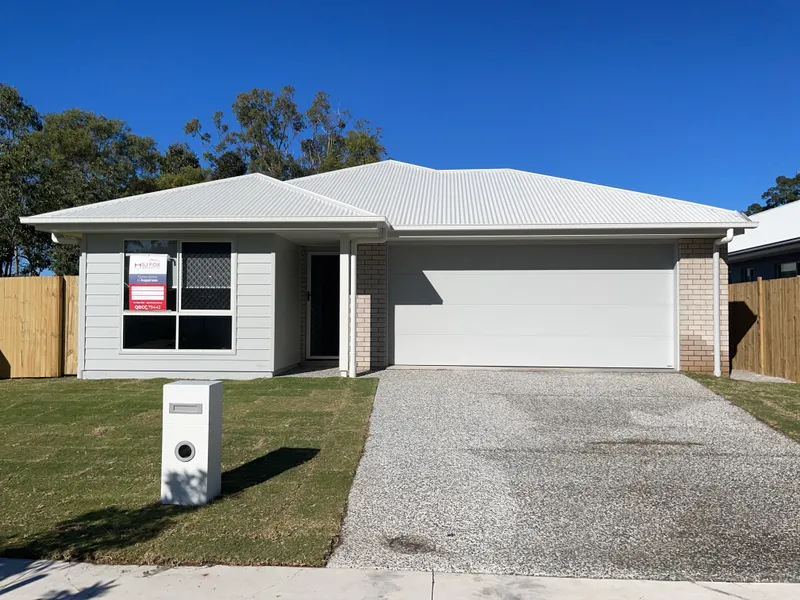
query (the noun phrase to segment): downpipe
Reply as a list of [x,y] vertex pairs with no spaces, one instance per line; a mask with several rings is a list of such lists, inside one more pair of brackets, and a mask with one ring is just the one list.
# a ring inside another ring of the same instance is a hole
[[719,249],[721,245],[726,245],[733,239],[734,233],[733,229],[728,229],[724,237],[714,241],[713,248],[713,263],[712,268],[713,286],[713,374],[717,377],[721,376],[720,324],[720,301],[719,260]]
[[349,280],[350,286],[349,344],[348,377],[352,378],[356,378],[357,374],[357,346],[356,342],[357,296],[357,247],[359,243],[372,243],[376,244],[385,243],[388,238],[388,227],[379,229],[381,232],[377,239],[373,238],[351,239],[350,244],[350,276]]

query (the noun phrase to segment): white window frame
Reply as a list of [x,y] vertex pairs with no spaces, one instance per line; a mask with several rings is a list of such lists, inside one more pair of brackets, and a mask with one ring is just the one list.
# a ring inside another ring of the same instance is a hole
[[[120,312],[119,331],[119,354],[147,355],[151,354],[175,356],[180,355],[209,355],[228,356],[237,354],[236,317],[236,291],[237,251],[236,240],[231,238],[198,238],[155,233],[148,236],[141,236],[137,238],[126,238],[122,240],[121,267],[122,279],[121,283],[122,295],[119,307]],[[125,249],[126,242],[146,240],[144,239],[173,241],[177,241],[176,272],[176,309],[172,311],[137,311],[124,309],[124,300],[126,292],[125,261],[126,254]],[[226,310],[190,309],[181,310],[183,258],[183,242],[190,243],[229,243],[231,248],[231,289],[230,308]],[[180,337],[180,315],[191,316],[231,316],[231,349],[226,350],[212,349],[182,349],[178,348]],[[176,319],[175,330],[175,349],[157,349],[123,348],[124,316],[138,316],[172,316]]]

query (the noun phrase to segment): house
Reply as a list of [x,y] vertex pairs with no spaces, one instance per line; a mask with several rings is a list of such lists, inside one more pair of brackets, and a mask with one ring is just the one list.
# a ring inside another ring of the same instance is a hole
[[727,289],[726,242],[755,225],[738,212],[656,196],[509,169],[435,170],[391,160],[283,182],[255,174],[119,199],[25,218],[23,222],[52,233],[56,242],[80,244],[79,378],[141,377],[250,378],[273,376],[307,359],[337,359],[342,376],[396,365],[425,366],[556,367],[686,370],[727,373]]
[[800,256],[800,202],[794,202],[756,214],[749,218],[759,224],[758,228],[749,231],[744,235],[735,238],[729,245],[730,283],[754,281],[760,277],[765,280],[797,276],[799,272]]

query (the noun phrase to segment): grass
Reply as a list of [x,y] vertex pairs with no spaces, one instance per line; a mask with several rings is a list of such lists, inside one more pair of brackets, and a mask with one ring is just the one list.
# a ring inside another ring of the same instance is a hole
[[758,383],[735,380],[723,377],[719,378],[705,375],[691,374],[692,378],[704,385],[715,393],[724,397],[736,405],[747,411],[760,420],[794,440],[800,443],[800,384],[772,383]]
[[84,560],[106,563],[178,564],[239,564],[324,565],[337,538],[351,484],[362,451],[377,380],[289,379],[224,382],[223,493],[216,501],[199,509],[160,505],[161,389],[166,380],[82,381],[70,379],[0,381],[0,555],[33,558]]

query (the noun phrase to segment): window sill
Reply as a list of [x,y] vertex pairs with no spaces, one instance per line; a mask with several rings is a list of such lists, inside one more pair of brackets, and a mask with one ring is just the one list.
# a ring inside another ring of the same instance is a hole
[[236,355],[236,350],[215,350],[165,349],[120,349],[118,355],[145,355],[178,356],[196,356],[200,355],[207,356],[229,356]]

